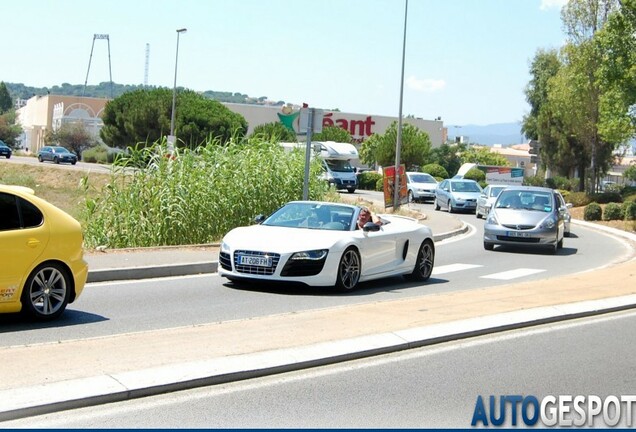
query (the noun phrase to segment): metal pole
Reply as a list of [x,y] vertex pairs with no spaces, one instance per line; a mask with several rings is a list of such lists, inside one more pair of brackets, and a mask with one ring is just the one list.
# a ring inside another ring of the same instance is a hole
[[309,200],[309,183],[310,161],[311,152],[312,144],[311,140],[312,138],[313,124],[314,112],[314,108],[310,108],[308,112],[308,117],[307,138],[306,146],[305,165],[304,177],[303,192],[303,200]]
[[401,83],[400,87],[399,110],[397,136],[396,149],[395,170],[393,187],[394,187],[393,208],[395,212],[399,207],[400,178],[399,174],[401,154],[402,124],[402,114],[403,96],[404,78],[405,60],[406,38],[407,20],[408,4],[408,0],[405,0],[405,11],[404,26],[403,45],[402,60]]
[[178,58],[179,43],[179,39],[180,33],[188,31],[186,28],[176,29],[177,35],[176,55],[175,60],[175,70],[174,77],[173,94],[172,105],[171,118],[170,135],[174,138],[175,120],[176,93],[177,72]]
[[110,98],[113,99],[113,86],[112,73],[111,62],[110,47],[110,43],[109,38],[107,35],[108,51],[109,68],[110,88]]
[[95,38],[96,40],[96,35],[94,35],[93,41],[92,43],[91,50],[89,58],[89,62],[88,66],[87,71],[85,82],[82,94],[82,97],[84,97],[88,78],[91,65],[92,57],[94,48]]

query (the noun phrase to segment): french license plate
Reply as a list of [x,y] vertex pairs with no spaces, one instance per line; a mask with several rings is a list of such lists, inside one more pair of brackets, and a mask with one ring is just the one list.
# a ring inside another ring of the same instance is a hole
[[526,232],[512,231],[508,231],[507,235],[510,237],[519,237],[526,238],[531,237],[530,233]]
[[272,267],[272,258],[263,256],[257,256],[239,255],[239,264],[244,265],[256,266],[261,267]]

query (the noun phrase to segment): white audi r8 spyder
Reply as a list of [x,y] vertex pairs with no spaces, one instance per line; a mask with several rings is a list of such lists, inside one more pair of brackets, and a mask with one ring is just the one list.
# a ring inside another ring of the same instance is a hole
[[260,216],[255,219],[257,224],[233,229],[224,236],[221,245],[218,274],[232,281],[246,281],[253,280],[277,282],[283,281],[301,283],[311,286],[334,286],[341,290],[353,290],[361,282],[392,276],[403,275],[412,280],[425,281],[430,277],[434,264],[435,247],[431,230],[414,219],[396,215],[378,215],[382,223],[367,222],[361,230],[356,225],[361,208],[354,205],[327,202],[295,201],[286,204],[268,217]]

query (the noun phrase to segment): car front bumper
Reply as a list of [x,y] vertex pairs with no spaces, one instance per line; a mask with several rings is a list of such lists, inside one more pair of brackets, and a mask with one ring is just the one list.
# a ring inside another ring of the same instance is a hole
[[516,230],[499,225],[487,224],[484,227],[484,235],[483,239],[485,243],[496,245],[509,245],[540,246],[554,246],[557,242],[557,228],[552,229],[540,228],[536,227],[532,229],[522,230]]

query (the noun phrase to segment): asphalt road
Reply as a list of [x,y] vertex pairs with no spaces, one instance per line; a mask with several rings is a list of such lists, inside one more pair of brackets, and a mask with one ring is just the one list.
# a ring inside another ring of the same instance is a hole
[[[636,312],[631,311],[496,334],[361,360],[262,378],[69,411],[3,423],[8,428],[352,428],[470,428],[477,397],[512,395],[536,396],[539,400],[548,395],[596,395],[603,397],[633,394],[636,387]],[[509,409],[504,426],[511,427],[511,414]],[[624,409],[620,427],[627,427]],[[566,419],[578,418],[572,413],[564,415]],[[631,414],[636,422],[636,410]]]
[[630,250],[622,241],[579,226],[573,228],[574,237],[566,239],[564,248],[554,256],[544,251],[514,250],[484,251],[481,238],[482,221],[471,215],[460,215],[464,219],[475,226],[468,235],[438,244],[433,277],[425,284],[407,282],[401,278],[391,278],[362,284],[360,289],[350,293],[340,293],[322,289],[273,285],[241,287],[230,284],[217,275],[213,275],[88,284],[79,300],[70,306],[60,319],[50,323],[38,324],[24,321],[18,316],[0,316],[0,346],[6,346],[50,342],[194,325],[292,312],[398,299],[434,293],[478,289],[518,281],[537,280],[597,268],[626,257]]

